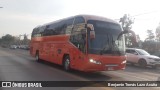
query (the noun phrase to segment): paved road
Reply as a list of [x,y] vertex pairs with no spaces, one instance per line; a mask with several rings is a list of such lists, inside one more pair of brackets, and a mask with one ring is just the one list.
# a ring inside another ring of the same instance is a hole
[[[137,66],[133,66],[127,65],[126,70],[122,71],[108,71],[92,73],[84,73],[76,71],[70,72],[65,72],[62,67],[54,64],[52,64],[45,62],[39,62],[41,63],[36,62],[34,58],[30,56],[28,51],[26,50],[22,50],[18,49],[14,50],[5,48],[0,48],[0,80],[3,81],[105,81],[103,80],[108,81],[157,81],[158,77],[160,77],[160,68],[156,69],[153,69],[149,67],[144,69]],[[20,89],[29,90],[27,89],[32,90],[30,89],[37,90],[44,90],[42,89],[51,90],[89,90],[87,89],[96,90],[160,90],[160,88],[156,87],[151,87],[147,88],[143,87],[139,88],[141,87],[117,87],[113,88],[107,87],[62,87],[54,87],[52,88],[0,88],[0,90],[9,90],[7,89],[14,90],[22,90]]]

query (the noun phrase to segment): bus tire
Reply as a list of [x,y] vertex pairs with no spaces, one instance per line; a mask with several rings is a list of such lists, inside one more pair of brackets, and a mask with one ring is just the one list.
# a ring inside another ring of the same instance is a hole
[[147,62],[143,59],[140,59],[138,62],[139,66],[143,68],[145,68],[147,66]]
[[66,55],[64,58],[63,66],[65,71],[70,71],[70,59],[69,55]]
[[37,62],[41,61],[40,60],[39,55],[39,51],[36,51],[36,53],[35,57]]

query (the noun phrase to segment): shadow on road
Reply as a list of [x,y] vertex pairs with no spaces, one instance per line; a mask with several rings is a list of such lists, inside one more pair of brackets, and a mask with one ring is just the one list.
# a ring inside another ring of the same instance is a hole
[[62,68],[64,67],[53,63],[52,63],[45,61],[40,61],[39,63],[51,66],[52,67],[62,71],[68,73],[81,77],[87,79],[85,80],[98,81],[106,81],[111,79],[112,77],[102,74],[102,72],[84,72],[75,70],[67,71],[66,71]]

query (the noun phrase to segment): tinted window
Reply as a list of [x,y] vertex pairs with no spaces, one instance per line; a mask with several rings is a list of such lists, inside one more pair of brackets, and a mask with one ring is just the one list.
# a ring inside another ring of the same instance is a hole
[[130,53],[130,50],[126,50],[126,53]]
[[[94,39],[90,39],[90,37],[88,37],[88,42],[89,49],[89,53],[94,54],[109,54],[120,53],[121,55],[125,54],[124,47],[123,48],[124,44],[123,46],[124,43],[123,38],[118,40],[117,41],[118,36],[121,32],[122,30],[119,24],[108,22],[93,20],[89,20],[87,23],[93,24],[95,33],[95,37]],[[90,32],[88,32],[88,36],[89,36]],[[117,43],[118,41],[118,45]]]
[[82,25],[75,25],[73,29],[72,33],[70,37],[70,41],[78,48],[79,48],[79,50],[85,53],[86,50],[85,47],[86,42],[85,44],[86,40],[86,29],[81,27],[85,27]]
[[32,36],[33,38],[38,31],[37,30],[37,28],[34,28],[32,34]]
[[72,19],[67,19],[66,22],[67,26],[70,25],[74,24],[73,23],[74,18],[70,18]]
[[38,29],[36,27],[33,31],[32,36],[36,35],[34,34],[39,34],[38,37],[39,35],[42,36],[42,35],[45,36],[56,35],[65,34],[67,26],[74,24],[73,23],[74,18],[69,18],[71,19],[63,20],[58,22],[52,23],[46,26],[43,26]]
[[38,37],[43,36],[44,29],[42,28],[44,27],[39,27],[34,29],[33,28],[32,37]]
[[51,29],[49,25],[47,25],[44,31],[44,36],[48,36],[53,34],[53,29]]
[[67,26],[65,22],[66,21],[59,21],[61,22],[57,22],[47,26],[45,30],[45,34],[44,32],[45,36],[54,35],[58,35],[66,33],[65,32],[65,30]]
[[42,37],[44,32],[44,31],[46,27],[47,26],[43,26],[37,29],[40,29],[38,30],[39,32],[37,33],[41,34]]
[[67,25],[65,22],[66,21],[61,21],[59,24],[58,29],[57,29],[59,34],[65,34],[65,32]]
[[133,54],[138,53],[134,50],[129,50],[128,54],[129,53]]
[[76,17],[74,23],[75,24],[84,23],[85,21],[83,17]]

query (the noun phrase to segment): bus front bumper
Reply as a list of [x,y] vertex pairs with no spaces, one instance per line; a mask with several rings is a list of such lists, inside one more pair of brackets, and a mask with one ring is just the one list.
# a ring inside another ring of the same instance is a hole
[[124,70],[126,65],[125,63],[123,64],[98,64],[88,63],[88,65],[86,65],[85,69],[84,67],[82,71],[89,72],[102,71],[113,71],[120,70]]

